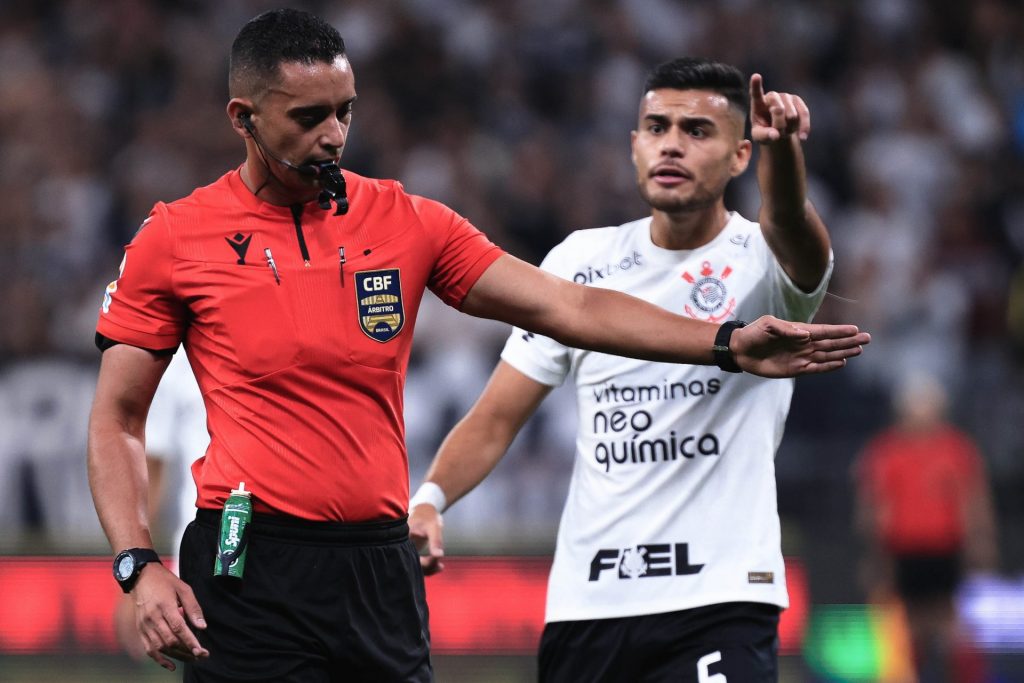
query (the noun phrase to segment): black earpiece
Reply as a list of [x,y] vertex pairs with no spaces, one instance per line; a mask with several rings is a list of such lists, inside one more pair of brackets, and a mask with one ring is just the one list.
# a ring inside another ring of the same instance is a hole
[[255,135],[254,130],[254,126],[251,119],[251,112],[242,112],[238,117],[239,120],[243,127],[248,132],[252,135]]

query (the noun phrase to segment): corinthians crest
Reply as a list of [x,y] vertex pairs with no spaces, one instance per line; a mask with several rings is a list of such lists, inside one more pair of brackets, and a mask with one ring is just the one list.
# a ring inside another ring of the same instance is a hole
[[382,270],[357,272],[355,277],[360,327],[366,335],[378,342],[387,342],[396,336],[404,324],[404,310],[401,289],[399,268]]
[[684,305],[685,313],[692,318],[704,320],[715,323],[728,319],[734,312],[736,305],[736,297],[729,297],[725,281],[732,272],[731,266],[725,266],[719,275],[715,275],[710,261],[703,261],[700,273],[700,279],[696,278],[687,271],[682,274],[682,278],[693,285],[689,296],[690,302]]

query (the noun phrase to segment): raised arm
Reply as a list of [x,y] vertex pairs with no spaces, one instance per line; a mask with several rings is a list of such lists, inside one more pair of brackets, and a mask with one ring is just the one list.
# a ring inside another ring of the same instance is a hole
[[[503,255],[486,270],[470,291],[463,304],[463,311],[476,316],[497,319],[552,338],[568,346],[648,360],[705,365],[714,365],[713,346],[720,326],[674,314],[653,304],[619,292],[581,285],[556,277],[509,255]],[[862,345],[870,341],[870,336],[851,325],[796,324],[764,316],[733,333],[730,347],[736,362],[742,370],[766,377],[784,377],[830,371],[845,366],[846,359],[860,354]]]
[[[169,359],[129,345],[120,344],[107,349],[103,354],[90,420],[87,455],[89,482],[98,516],[114,552],[130,548],[153,548],[147,506],[147,470],[144,441],[145,422],[151,400]],[[131,593],[136,606],[136,621],[148,655],[164,667],[174,671],[175,665],[165,655],[185,660],[208,656],[186,624],[178,608],[183,609],[192,625],[205,628],[202,612],[190,588],[161,564],[151,563],[144,567]]]
[[493,469],[504,455],[521,428],[552,388],[534,381],[503,361],[499,361],[485,389],[467,414],[451,431],[442,444],[425,477],[425,485],[439,487],[444,502],[435,497],[418,504],[419,499],[429,499],[431,495],[414,497],[410,514],[410,534],[422,553],[421,564],[426,575],[441,571],[444,545],[441,512],[477,486]]
[[806,172],[802,143],[810,133],[810,112],[801,97],[789,93],[765,92],[761,75],[753,74],[750,80],[751,124],[751,137],[760,147],[757,173],[762,201],[759,217],[760,225],[769,246],[790,278],[805,292],[813,291],[820,283],[828,264],[830,241],[826,226],[807,197]]

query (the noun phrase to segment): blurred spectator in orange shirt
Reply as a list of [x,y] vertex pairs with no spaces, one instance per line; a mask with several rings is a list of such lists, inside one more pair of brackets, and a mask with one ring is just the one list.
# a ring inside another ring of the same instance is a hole
[[857,524],[870,546],[865,575],[873,601],[899,600],[905,611],[915,663],[921,683],[936,681],[955,683],[984,680],[983,665],[959,628],[954,599],[965,572],[993,571],[996,564],[995,524],[984,462],[972,438],[947,421],[947,393],[940,383],[930,376],[920,375],[909,377],[894,396],[895,422],[870,440],[855,467],[858,503]]

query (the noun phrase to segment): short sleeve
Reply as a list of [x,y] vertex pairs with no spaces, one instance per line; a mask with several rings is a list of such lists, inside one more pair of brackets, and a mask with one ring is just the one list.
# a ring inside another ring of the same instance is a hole
[[158,204],[127,247],[121,264],[118,278],[107,286],[98,319],[97,332],[108,339],[152,350],[174,349],[182,339],[185,317],[183,304],[176,298],[173,288],[174,253],[162,205]]
[[447,207],[437,202],[420,197],[412,197],[414,207],[433,239],[437,239],[438,255],[427,285],[432,292],[448,305],[460,309],[467,294],[486,269],[505,252],[465,219]]
[[767,252],[771,262],[769,266],[776,288],[782,295],[783,308],[779,316],[788,320],[810,322],[821,305],[826,293],[834,267],[834,255],[830,249],[827,267],[817,287],[811,292],[805,292],[796,285],[785,271],[769,248]]

